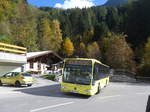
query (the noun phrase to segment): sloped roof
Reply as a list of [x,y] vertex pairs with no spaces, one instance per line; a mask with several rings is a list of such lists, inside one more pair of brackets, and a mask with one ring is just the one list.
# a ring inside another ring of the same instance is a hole
[[52,51],[40,51],[38,52],[31,52],[27,53],[27,58],[28,60],[34,58],[40,57],[48,54],[54,54],[54,55],[62,60],[64,59],[62,58],[57,54]]

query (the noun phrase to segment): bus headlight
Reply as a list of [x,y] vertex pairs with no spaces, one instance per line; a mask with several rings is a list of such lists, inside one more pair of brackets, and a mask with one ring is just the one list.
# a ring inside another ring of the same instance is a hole
[[87,89],[87,90],[84,91],[86,92],[92,92],[92,90],[91,89]]
[[63,86],[60,87],[63,89],[65,89],[65,87]]

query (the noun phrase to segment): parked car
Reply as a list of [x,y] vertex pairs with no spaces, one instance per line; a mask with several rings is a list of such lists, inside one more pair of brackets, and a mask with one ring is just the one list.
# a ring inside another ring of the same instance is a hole
[[0,76],[0,83],[1,87],[3,84],[14,85],[18,87],[22,85],[32,86],[30,85],[32,85],[34,81],[32,76],[30,75],[32,74],[20,72],[10,72],[8,73],[7,73],[2,76]]

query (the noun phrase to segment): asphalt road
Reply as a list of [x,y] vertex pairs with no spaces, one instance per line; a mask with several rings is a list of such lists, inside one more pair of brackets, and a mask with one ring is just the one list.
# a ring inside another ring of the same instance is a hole
[[0,112],[145,112],[147,103],[148,97],[150,93],[150,84],[138,83],[110,83],[107,87],[102,90],[100,94],[90,97],[74,94],[65,94],[60,92],[60,85],[57,83],[50,81],[37,78],[37,82],[31,87],[26,87],[18,88],[11,86],[4,86],[0,87]]

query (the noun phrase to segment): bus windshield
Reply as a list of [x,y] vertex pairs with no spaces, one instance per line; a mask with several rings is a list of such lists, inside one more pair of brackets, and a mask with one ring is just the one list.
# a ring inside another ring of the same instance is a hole
[[63,81],[65,82],[77,84],[90,85],[91,81],[92,69],[92,65],[80,65],[66,64],[64,70],[64,74]]

